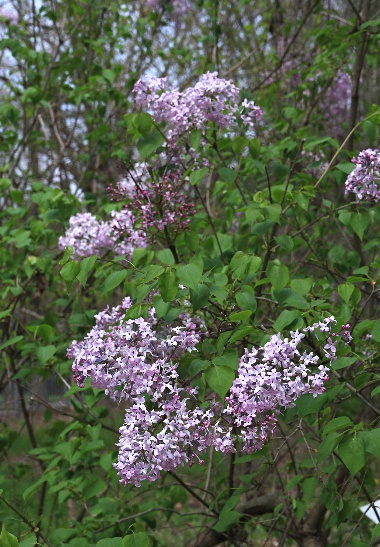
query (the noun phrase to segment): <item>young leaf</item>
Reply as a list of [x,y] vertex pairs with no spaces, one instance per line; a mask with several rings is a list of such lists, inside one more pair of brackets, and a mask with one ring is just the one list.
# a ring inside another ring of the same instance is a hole
[[125,269],[120,271],[112,272],[111,274],[107,276],[107,277],[102,284],[100,288],[100,296],[102,297],[108,292],[114,289],[120,285],[125,279],[128,273]]
[[214,366],[209,368],[206,373],[206,380],[209,385],[223,400],[231,387],[235,377],[234,371],[230,367],[222,365],[223,366]]

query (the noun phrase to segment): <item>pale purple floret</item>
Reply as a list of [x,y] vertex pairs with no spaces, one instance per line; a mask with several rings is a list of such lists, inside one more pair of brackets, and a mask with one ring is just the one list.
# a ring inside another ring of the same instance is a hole
[[19,17],[17,13],[9,9],[2,7],[4,8],[0,8],[0,18],[3,18],[8,21],[14,25],[18,25],[19,21]]
[[355,168],[348,177],[345,184],[347,193],[352,191],[356,196],[357,202],[364,200],[378,202],[380,198],[380,150],[374,149],[367,149],[360,152],[357,158],[353,158],[352,161],[355,165]]
[[153,118],[156,122],[165,121],[169,126],[168,138],[170,146],[174,147],[179,137],[191,130],[200,130],[204,133],[209,123],[214,123],[216,127],[229,129],[233,127],[239,116],[245,125],[252,126],[261,118],[262,112],[260,108],[254,105],[253,101],[244,101],[240,105],[239,96],[239,89],[231,81],[219,78],[216,72],[212,73],[208,72],[202,75],[198,83],[182,92],[175,89],[165,89],[166,78],[155,78],[151,77],[139,80],[135,85],[136,102],[139,107],[150,110]]

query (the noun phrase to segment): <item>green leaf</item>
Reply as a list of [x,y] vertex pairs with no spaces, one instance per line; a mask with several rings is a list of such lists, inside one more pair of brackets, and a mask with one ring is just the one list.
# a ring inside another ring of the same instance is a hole
[[0,547],[18,547],[19,545],[17,538],[12,534],[6,531],[5,527],[3,524],[2,529],[0,536]]
[[251,326],[245,326],[238,328],[230,337],[229,341],[231,344],[246,337],[247,335],[252,333],[253,327]]
[[226,167],[221,167],[217,170],[222,180],[229,183],[233,183],[235,180],[237,175],[235,171],[233,169]]
[[374,26],[380,26],[380,19],[374,19],[376,20],[371,20],[361,24],[360,27],[362,29],[369,28],[367,27]]
[[294,245],[294,243],[291,237],[287,235],[284,234],[279,236],[274,237],[275,241],[279,244],[278,245],[288,253],[291,253],[293,249]]
[[[287,293],[285,293],[285,298],[282,302],[282,298],[281,297],[281,302],[295,308],[302,310],[306,310],[310,308],[310,304],[307,301],[302,295],[295,292],[290,289],[283,289],[283,291],[290,291]],[[280,297],[279,300],[280,302]]]
[[249,143],[249,152],[252,158],[254,159],[258,159],[260,155],[261,150],[261,146],[260,141],[258,138],[253,138]]
[[363,436],[365,448],[366,452],[373,454],[376,458],[380,459],[380,427],[372,430],[363,432]]
[[202,168],[192,172],[189,176],[190,184],[193,186],[197,185],[198,183],[202,181],[205,176],[209,173],[209,169],[207,168]]
[[200,146],[202,138],[202,131],[200,130],[193,130],[195,131],[191,131],[188,138],[189,138],[189,142],[192,148],[195,148],[193,149],[198,150]]
[[218,532],[223,532],[238,522],[242,518],[242,514],[236,511],[232,510],[233,511],[228,511],[224,512],[222,511],[216,524],[216,525],[212,528]]
[[206,380],[209,385],[223,400],[231,387],[235,377],[234,371],[230,367],[222,365],[223,366],[214,366],[209,368],[206,373]]
[[18,335],[18,336],[13,337],[8,340],[5,342],[0,346],[0,350],[2,350],[9,346],[16,344],[24,338],[22,335]]
[[324,407],[327,401],[327,396],[326,392],[314,398],[312,394],[306,394],[300,397],[296,402],[296,406],[298,413],[299,417],[303,418],[308,415],[317,413]]
[[255,312],[257,308],[257,302],[255,297],[253,287],[246,285],[236,294],[236,301],[242,310],[250,310],[251,312]]
[[42,484],[46,482],[47,478],[40,478],[37,482],[28,487],[23,493],[23,498],[26,503],[37,491],[38,491]]
[[142,160],[144,160],[153,153],[162,145],[164,141],[164,137],[157,131],[149,134],[139,139],[137,143],[137,148],[140,154]]
[[46,346],[42,346],[38,348],[37,347],[36,354],[37,356],[42,365],[43,365],[54,355],[56,351],[56,347],[53,345],[50,345]]
[[195,376],[198,372],[205,370],[212,364],[209,360],[205,360],[195,359],[196,360],[192,361],[189,367],[189,376],[191,377]]
[[80,263],[80,270],[77,276],[76,277],[81,283],[85,288],[87,281],[89,272],[93,268],[95,263],[97,259],[97,256],[91,256],[83,259]]
[[180,266],[177,270],[177,276],[181,284],[187,287],[192,289],[196,292],[198,288],[198,284],[202,276],[202,269],[198,266],[194,264],[187,264],[189,265]]
[[194,312],[208,305],[209,295],[210,297],[210,291],[207,285],[199,283],[196,291],[190,288],[190,301],[193,307]]
[[373,390],[372,389],[371,396],[372,397],[373,397],[378,394],[380,393],[380,385],[378,386]]
[[174,272],[169,270],[160,275],[158,279],[158,286],[161,295],[164,302],[169,302],[173,300],[177,296],[178,292],[178,280]]
[[151,116],[149,114],[145,113],[139,113],[134,115],[133,120],[133,126],[144,136],[148,134],[151,129],[153,125],[153,121]]
[[60,272],[61,277],[68,283],[71,283],[75,279],[78,274],[80,270],[80,265],[77,261],[73,260],[69,260],[63,267]]
[[346,163],[341,163],[336,166],[336,168],[346,174],[349,174],[354,170],[355,166],[353,163],[349,162],[344,162]]
[[216,357],[212,360],[213,364],[217,365],[218,366],[227,366],[233,369],[233,370],[237,370],[238,368],[238,361],[239,359],[237,350],[233,348],[228,348],[230,349],[226,349],[223,355]]
[[275,262],[272,262],[268,265],[266,273],[267,277],[274,288],[279,291],[286,286],[289,280],[289,272],[287,267],[283,264]]
[[378,126],[370,120],[365,120],[363,123],[363,129],[368,141],[370,147],[375,147],[376,144],[378,139]]
[[326,436],[319,445],[318,450],[318,455],[317,459],[318,463],[320,463],[327,460],[329,456],[333,453],[339,441],[342,436],[342,434],[336,432],[332,432]]
[[350,225],[361,241],[366,230],[369,226],[371,222],[371,218],[369,213],[351,213]]
[[150,547],[153,545],[152,541],[148,535],[144,532],[139,532],[132,535],[128,535],[123,538],[122,543],[122,547]]
[[338,455],[342,458],[343,462],[349,470],[351,475],[354,476],[358,471],[364,467],[365,463],[365,454],[363,436],[359,434],[360,435],[355,435],[344,440],[338,447]]
[[119,537],[114,537],[112,538],[107,538],[99,540],[96,544],[96,547],[122,547],[123,545],[123,538]]
[[100,297],[104,296],[108,292],[114,289],[120,285],[124,281],[128,274],[126,270],[119,271],[113,272],[109,275],[107,277],[102,284],[100,288]]
[[353,425],[353,423],[350,418],[346,416],[342,416],[342,417],[335,418],[328,423],[324,428],[323,430],[323,434],[326,435],[330,433],[331,432],[336,431],[340,429],[345,429]]
[[306,296],[309,292],[313,284],[313,279],[309,278],[304,278],[302,279],[293,279],[290,284],[291,289],[297,293],[303,296]]
[[60,265],[63,265],[67,263],[70,259],[73,252],[73,247],[69,246],[67,247],[66,248],[64,254],[62,258],[59,262]]
[[377,320],[373,326],[372,331],[372,335],[373,339],[377,342],[380,342],[380,320]]
[[248,310],[244,310],[246,311],[235,312],[231,313],[229,317],[229,320],[232,322],[239,322],[244,321],[250,317],[252,315],[252,311]]
[[284,310],[277,319],[274,324],[273,328],[275,332],[280,332],[286,327],[292,328],[292,325],[301,318],[301,313],[297,310]]
[[158,252],[157,250],[156,255],[159,261],[165,265],[170,266],[174,265],[175,264],[175,260],[172,251],[169,249],[164,249],[159,251]]
[[152,280],[154,279],[164,272],[164,268],[161,266],[156,264],[154,265],[150,265],[143,268],[144,274],[144,282],[147,283]]
[[357,361],[357,357],[339,357],[333,361],[332,364],[332,369],[334,370],[338,370],[350,366]]
[[355,287],[353,284],[349,283],[343,283],[345,284],[340,284],[338,287],[338,292],[341,298],[348,304],[354,291]]

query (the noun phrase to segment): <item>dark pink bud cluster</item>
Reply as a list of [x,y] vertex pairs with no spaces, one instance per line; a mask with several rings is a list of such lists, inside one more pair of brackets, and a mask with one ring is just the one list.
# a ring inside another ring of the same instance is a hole
[[107,221],[98,221],[95,216],[89,213],[78,214],[70,218],[69,223],[70,226],[65,235],[60,237],[58,241],[58,245],[59,249],[63,250],[68,246],[73,247],[73,258],[78,259],[95,255],[101,256],[110,250],[119,256],[124,255],[130,259],[136,247],[146,247],[147,243],[145,235],[143,231],[134,229],[135,220],[133,214],[129,211],[123,210],[119,212],[117,211],[111,211],[111,219]]
[[182,180],[179,174],[171,171],[155,180],[146,172],[144,178],[134,179],[130,177],[124,181],[117,183],[115,188],[109,188],[108,191],[112,199],[128,199],[130,204],[125,207],[133,207],[136,219],[142,230],[150,234],[154,242],[158,233],[164,230],[169,230],[172,238],[187,229],[191,219],[195,212],[195,206],[189,198],[181,189]]
[[352,161],[355,165],[355,168],[348,177],[345,184],[346,188],[346,192],[352,192],[356,195],[357,201],[364,200],[378,202],[380,198],[380,150],[374,149],[367,149],[360,152],[357,158],[353,158]]

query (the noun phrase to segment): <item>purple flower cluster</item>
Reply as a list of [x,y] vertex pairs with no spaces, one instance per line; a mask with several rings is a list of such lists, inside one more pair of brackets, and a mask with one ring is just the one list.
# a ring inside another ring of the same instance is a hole
[[[318,365],[318,372],[310,374],[309,366],[317,366],[319,358],[315,353],[306,351],[300,352],[298,346],[305,337],[307,332],[318,330],[322,332],[329,332],[335,320],[332,316],[323,321],[306,328],[301,332],[290,332],[290,338],[281,338],[280,334],[273,335],[263,347],[246,350],[239,363],[238,375],[231,388],[230,395],[225,399],[228,403],[225,413],[229,415],[234,426],[239,429],[243,445],[243,451],[249,453],[261,448],[264,442],[276,427],[276,415],[281,408],[290,408],[300,396],[307,393],[312,393],[314,397],[324,391],[324,383],[328,378],[328,366]],[[335,358],[335,343],[330,337],[323,348],[325,355],[330,362]]]
[[19,17],[17,13],[9,9],[5,8],[0,8],[0,18],[4,18],[7,22],[8,21],[14,25],[17,25],[19,22]]
[[120,305],[102,312],[95,316],[96,324],[82,342],[73,341],[68,351],[68,356],[73,359],[73,373],[78,385],[83,386],[86,379],[90,377],[92,386],[103,390],[114,400],[119,401],[123,399],[139,403],[144,403],[144,394],[148,394],[153,402],[161,398],[166,391],[171,393],[177,378],[176,367],[181,356],[187,351],[192,351],[201,338],[203,323],[197,318],[193,321],[186,313],[182,318],[181,325],[161,329],[156,320],[153,309],[147,319],[141,318],[125,320],[126,313],[133,303],[128,296]]
[[240,116],[245,125],[252,126],[261,118],[262,112],[260,108],[254,105],[253,101],[245,101],[239,104],[239,89],[230,81],[219,78],[216,72],[212,73],[209,72],[201,76],[200,80],[196,85],[181,92],[176,89],[165,90],[166,78],[159,78],[149,77],[138,81],[135,85],[134,89],[137,105],[143,109],[149,109],[154,120],[158,122],[165,121],[170,127],[168,134],[169,147],[175,147],[178,138],[191,130],[200,130],[204,133],[209,123],[214,123],[217,128],[232,128]]
[[97,255],[101,256],[110,250],[120,256],[125,254],[129,260],[135,247],[147,247],[147,242],[143,231],[134,229],[135,220],[133,214],[129,211],[123,210],[119,212],[117,211],[111,211],[111,219],[108,221],[98,221],[95,216],[89,213],[78,214],[70,218],[69,223],[70,226],[65,235],[60,237],[58,241],[58,245],[59,249],[63,250],[68,246],[73,247],[73,258],[82,258]]
[[[124,425],[120,428],[119,455],[116,467],[122,483],[139,486],[143,480],[155,481],[162,471],[171,471],[186,463],[192,465],[196,459],[203,464],[202,454],[210,445],[223,453],[236,452],[235,443],[241,441],[243,451],[249,453],[261,448],[265,440],[274,432],[279,411],[294,405],[296,399],[306,393],[318,394],[324,391],[323,383],[327,378],[328,367],[322,364],[318,365],[319,357],[313,352],[299,349],[300,344],[309,332],[323,336],[330,333],[334,318],[330,317],[303,330],[290,333],[290,338],[281,339],[280,334],[275,335],[262,347],[246,350],[239,363],[238,372],[224,405],[213,398],[201,407],[197,395],[198,388],[179,378],[177,370],[179,361],[185,352],[197,351],[195,346],[206,333],[203,321],[186,313],[181,314],[179,326],[163,325],[156,320],[154,309],[149,312],[148,318],[126,319],[125,314],[133,303],[126,297],[120,305],[97,314],[95,326],[82,342],[73,342],[68,351],[68,356],[73,359],[74,378],[81,387],[89,377],[92,386],[102,389],[114,400],[128,402]],[[322,349],[328,361],[334,360],[336,339],[328,338]],[[310,372],[310,366],[318,368],[314,374]]]
[[162,176],[155,181],[147,170],[138,177],[132,171],[128,178],[116,184],[116,188],[109,188],[108,191],[112,199],[128,199],[131,203],[126,207],[133,206],[135,211],[135,215],[142,230],[150,234],[154,242],[159,232],[169,229],[172,238],[187,229],[191,219],[195,212],[195,206],[189,198],[180,188],[182,183],[180,175],[176,172],[171,171]]
[[378,202],[380,198],[380,150],[367,149],[360,152],[357,158],[353,158],[352,161],[355,165],[355,168],[348,177],[345,184],[346,188],[346,192],[353,192],[356,196],[357,201],[365,200]]
[[321,107],[325,121],[325,131],[334,137],[338,138],[342,136],[342,124],[348,111],[348,107],[351,96],[351,90],[352,84],[351,77],[346,73],[340,70],[339,69],[337,75],[334,79],[332,84],[327,91],[322,102]]
[[[157,480],[161,471],[173,470],[181,463],[192,462],[196,454],[212,444],[218,427],[209,425],[213,412],[197,408],[188,408],[189,399],[195,400],[196,389],[182,387],[178,380],[177,366],[183,353],[195,351],[195,346],[206,333],[203,321],[197,317],[193,318],[186,312],[181,314],[179,326],[159,325],[152,309],[147,319],[125,319],[125,314],[133,303],[127,296],[120,306],[105,310],[94,317],[97,323],[82,342],[73,341],[67,353],[69,358],[73,359],[73,373],[78,385],[83,386],[86,379],[90,378],[92,386],[103,390],[115,401],[126,400],[130,405],[126,411],[125,422],[121,429],[119,460],[116,465],[122,482],[140,485],[142,480]],[[149,397],[149,408],[145,399]]]

